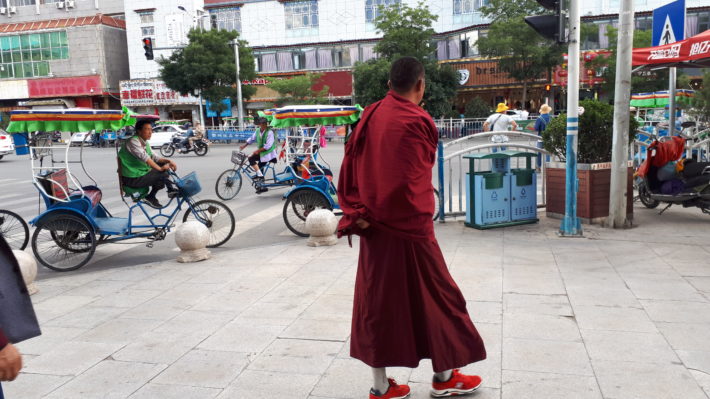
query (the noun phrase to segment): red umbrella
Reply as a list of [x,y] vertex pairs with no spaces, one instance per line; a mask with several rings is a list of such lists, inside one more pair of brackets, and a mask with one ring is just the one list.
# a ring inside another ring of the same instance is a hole
[[699,68],[710,67],[710,29],[684,40],[665,45],[653,47],[633,49],[633,66],[639,66],[670,67],[695,67]]

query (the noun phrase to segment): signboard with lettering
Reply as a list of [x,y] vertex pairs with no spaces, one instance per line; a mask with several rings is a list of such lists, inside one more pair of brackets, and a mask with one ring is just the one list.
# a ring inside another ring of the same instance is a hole
[[[448,64],[458,71],[459,78],[459,82],[463,88],[487,87],[491,87],[503,85],[507,85],[520,84],[517,80],[509,77],[507,73],[499,68],[497,62],[484,60],[479,61],[474,61],[456,62]],[[547,82],[544,76],[533,82]]]
[[135,79],[120,82],[120,88],[121,102],[122,106],[136,106],[183,105],[196,105],[200,102],[197,97],[190,95],[183,95],[168,88],[165,83],[157,79]]
[[659,46],[674,43],[685,39],[685,27],[686,13],[685,0],[677,0],[653,10],[653,19],[652,46]]

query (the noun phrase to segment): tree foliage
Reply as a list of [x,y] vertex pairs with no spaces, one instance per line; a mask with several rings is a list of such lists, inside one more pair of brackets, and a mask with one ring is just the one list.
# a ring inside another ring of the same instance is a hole
[[486,101],[479,97],[475,97],[470,100],[466,103],[464,114],[466,118],[485,118],[491,115],[492,110]]
[[710,121],[710,70],[707,70],[703,77],[702,88],[695,90],[695,96],[692,103],[693,106],[692,113],[695,117],[703,121],[708,122]]
[[267,84],[267,87],[278,92],[280,96],[275,105],[279,107],[287,104],[317,104],[326,102],[329,89],[326,85],[320,91],[315,91],[313,88],[324,75],[309,73],[307,74],[294,76],[288,79],[279,79]]
[[487,6],[481,7],[481,11],[484,17],[492,19],[487,35],[480,37],[477,42],[478,49],[481,55],[490,58],[496,58],[500,69],[507,73],[509,77],[523,83],[523,104],[527,98],[527,87],[529,83],[543,76],[562,61],[561,55],[563,50],[561,46],[543,38],[524,22],[524,16],[541,14],[545,11],[533,0],[491,0]]
[[[215,30],[205,31],[193,28],[188,34],[189,44],[185,47],[175,51],[170,57],[157,60],[160,66],[160,77],[170,89],[174,90],[184,95],[191,94],[196,96],[201,93],[203,98],[212,103],[212,110],[218,113],[224,111],[226,107],[221,101],[226,98],[231,98],[234,104],[237,97],[235,57],[231,41],[239,37],[237,32],[222,30]],[[246,41],[240,40],[239,45],[240,67],[240,78],[248,80],[254,79],[256,75],[253,54]],[[257,91],[254,87],[245,85],[242,90],[244,100],[249,98]]]
[[366,106],[382,99],[388,92],[387,85],[390,67],[393,61],[403,56],[412,56],[418,59],[424,64],[426,77],[426,87],[423,108],[435,117],[450,115],[452,104],[451,100],[455,95],[458,88],[458,73],[449,66],[439,64],[434,56],[433,31],[432,25],[439,18],[430,12],[424,3],[420,3],[414,8],[402,3],[383,10],[375,21],[376,30],[384,36],[374,48],[380,58],[356,64],[353,70],[355,99],[359,104]]
[[[583,163],[591,163],[610,162],[613,142],[613,129],[614,107],[606,103],[594,100],[584,100],[579,103],[586,110],[579,116],[578,147],[578,162]],[[567,133],[566,114],[562,114],[552,119],[542,134],[544,149],[564,160],[566,155],[566,137]],[[635,132],[638,127],[638,123],[634,118],[630,118],[629,125],[629,132]],[[629,134],[629,144],[635,139],[635,134]]]

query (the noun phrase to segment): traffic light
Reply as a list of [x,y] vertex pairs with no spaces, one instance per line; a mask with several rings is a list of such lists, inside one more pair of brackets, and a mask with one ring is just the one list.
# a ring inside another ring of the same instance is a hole
[[556,41],[558,43],[567,43],[566,30],[566,14],[563,9],[563,0],[536,0],[543,8],[555,11],[555,14],[550,14],[535,16],[526,16],[524,21],[542,36],[548,39]]
[[145,49],[145,56],[147,60],[152,60],[154,59],[153,50],[153,46],[152,39],[150,38],[143,38],[142,40],[144,51]]
[[552,85],[548,84],[546,85],[545,86],[545,91],[548,92],[551,90],[551,86]]

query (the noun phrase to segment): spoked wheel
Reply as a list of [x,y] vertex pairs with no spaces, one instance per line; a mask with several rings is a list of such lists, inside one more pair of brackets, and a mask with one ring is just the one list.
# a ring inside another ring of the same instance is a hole
[[203,200],[195,203],[192,208],[186,211],[183,218],[183,222],[190,220],[196,220],[204,224],[210,230],[210,236],[207,247],[211,248],[220,246],[227,242],[232,236],[235,230],[235,218],[231,210],[224,204],[215,200]]
[[29,228],[27,224],[20,216],[13,212],[0,209],[0,234],[7,242],[11,249],[15,249],[24,250],[29,241]]
[[169,143],[165,143],[167,144],[163,144],[160,148],[160,154],[166,157],[170,157],[174,154],[175,150],[175,148]]
[[67,214],[59,214],[50,217],[39,224],[32,237],[32,248],[35,256],[41,264],[55,271],[70,271],[78,269],[88,263],[95,251],[96,245],[96,237],[92,226],[83,218]]
[[651,194],[645,185],[639,185],[639,199],[644,206],[650,209],[653,209],[659,206],[660,201],[651,198]]
[[202,156],[206,155],[208,151],[208,147],[207,145],[202,143],[198,144],[196,143],[195,145],[196,147],[194,151],[197,156]]
[[234,198],[239,192],[242,186],[242,177],[239,171],[235,169],[229,169],[220,174],[215,184],[215,190],[218,197],[223,200],[229,200]]
[[306,189],[297,191],[287,197],[283,210],[283,215],[284,221],[290,231],[301,237],[308,237],[305,227],[307,216],[313,211],[319,209],[325,209],[332,210],[331,204],[320,192],[313,190]]
[[434,189],[434,199],[435,203],[434,214],[433,218],[435,221],[439,217],[439,213],[441,208],[441,200],[439,196],[439,193],[437,189]]

